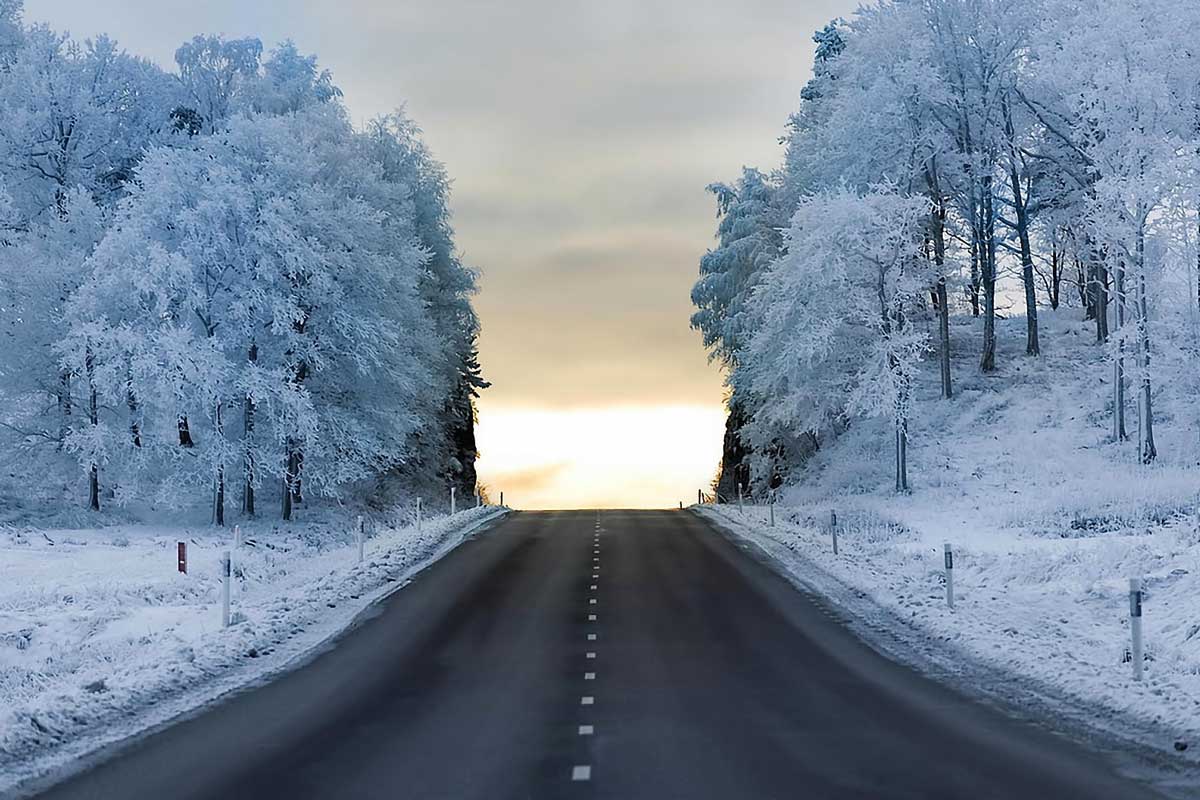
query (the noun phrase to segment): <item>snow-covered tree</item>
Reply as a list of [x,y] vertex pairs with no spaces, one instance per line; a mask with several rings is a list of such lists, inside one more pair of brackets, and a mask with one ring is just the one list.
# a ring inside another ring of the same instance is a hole
[[904,196],[883,185],[862,195],[850,189],[828,190],[803,199],[792,220],[785,254],[770,268],[755,291],[752,303],[757,322],[745,362],[754,393],[763,400],[755,422],[783,424],[798,430],[816,431],[824,426],[831,415],[888,415],[894,423],[896,491],[908,491],[907,434],[912,386],[919,362],[928,348],[928,332],[908,322],[911,313],[928,287],[933,270],[923,251],[929,208],[928,198]]

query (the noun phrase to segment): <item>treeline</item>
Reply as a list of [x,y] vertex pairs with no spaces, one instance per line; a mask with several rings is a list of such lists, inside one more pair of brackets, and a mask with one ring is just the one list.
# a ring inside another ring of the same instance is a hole
[[1180,397],[1198,391],[1198,214],[1200,203],[1200,55],[1191,39],[1200,27],[1200,5],[1169,0],[884,0],[816,33],[815,70],[786,129],[784,164],[768,173],[748,168],[736,183],[711,186],[719,205],[718,245],[701,261],[693,323],[729,376],[730,414],[719,492],[729,498],[739,483],[761,492],[773,487],[824,442],[857,417],[883,415],[893,422],[896,490],[908,490],[906,454],[914,385],[923,360],[936,357],[942,397],[950,401],[956,391],[950,353],[953,314],[977,320],[971,335],[981,372],[1000,371],[996,327],[998,305],[1010,301],[1025,320],[1024,352],[1029,359],[1041,356],[1038,308],[1078,305],[1107,354],[1106,375],[1096,375],[1097,405],[1109,418],[1114,442],[1136,436],[1137,458],[1147,465],[1157,458],[1154,404],[1166,384]]
[[8,454],[49,473],[29,475],[35,483],[54,480],[54,465],[69,456],[83,473],[89,507],[98,511],[106,501],[177,503],[211,498],[214,521],[223,525],[229,506],[255,515],[261,493],[278,502],[284,520],[306,496],[378,498],[419,482],[458,485],[465,495],[475,491],[473,399],[483,384],[476,357],[477,320],[470,302],[477,276],[456,254],[447,201],[448,176],[423,145],[417,127],[400,113],[378,118],[359,131],[351,124],[332,76],[288,41],[266,54],[259,40],[199,36],[177,49],[175,74],[126,53],[106,38],[80,43],[46,28],[23,24],[19,0],[0,0],[0,413]]

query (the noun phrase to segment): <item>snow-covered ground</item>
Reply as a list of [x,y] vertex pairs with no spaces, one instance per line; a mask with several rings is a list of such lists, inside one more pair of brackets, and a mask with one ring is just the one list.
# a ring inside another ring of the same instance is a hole
[[[893,493],[891,438],[884,421],[855,421],[843,436],[825,446],[781,496],[771,528],[766,507],[706,506],[703,511],[761,547],[798,579],[842,602],[866,601],[884,613],[874,620],[952,668],[957,657],[988,665],[1067,700],[1079,721],[1094,727],[1138,727],[1147,743],[1175,754],[1175,741],[1188,742],[1187,760],[1200,751],[1200,526],[1195,514],[1200,485],[1194,416],[1185,394],[1166,383],[1155,402],[1159,461],[1150,467],[1137,463],[1134,443],[1113,444],[1109,432],[1110,368],[1075,308],[1042,317],[1044,355],[1035,361],[1019,353],[1025,318],[1001,321],[1001,374],[984,377],[973,366],[975,338],[967,320],[956,325],[955,377],[959,394],[950,403],[937,397],[937,374],[925,375],[911,428],[911,495]],[[1134,683],[1129,658],[1129,577],[1145,577],[1146,680]],[[942,545],[949,541],[955,550],[955,610],[945,606]],[[829,511],[838,511],[840,556],[834,559],[829,534]],[[1129,410],[1134,439],[1139,416]]]
[[[364,608],[405,583],[407,578],[461,543],[470,533],[505,510],[487,506],[424,520],[419,533],[406,512],[368,522],[365,560],[359,564],[352,517],[328,511],[325,520],[286,525],[263,522],[243,527],[243,545],[234,551],[233,626],[221,629],[220,554],[233,546],[232,531],[203,526],[189,528],[126,524],[96,529],[0,528],[0,794],[31,777],[77,761],[91,751],[168,721],[227,692],[264,679],[296,663],[353,622]],[[177,541],[188,542],[189,574],[176,571]]]
[[[976,338],[965,320],[955,327],[957,398],[939,400],[936,372],[923,375],[911,430],[910,461],[911,495],[893,493],[891,438],[884,421],[855,421],[841,438],[826,445],[782,495],[771,528],[766,507],[707,506],[702,509],[736,533],[757,543],[797,579],[852,606],[852,615],[870,614],[859,601],[886,612],[873,620],[951,668],[960,657],[983,663],[1068,701],[1078,721],[1096,727],[1138,727],[1148,744],[1174,754],[1176,740],[1190,745],[1180,759],[1194,758],[1200,750],[1200,536],[1195,507],[1200,482],[1193,414],[1167,389],[1157,398],[1159,462],[1150,468],[1137,463],[1135,444],[1110,442],[1106,404],[1112,374],[1076,309],[1043,316],[1043,358],[1034,360],[1012,350],[1023,343],[1023,317],[1001,322],[1001,374],[984,378],[973,366]],[[1128,579],[1145,577],[1145,681],[1135,684],[1126,658],[1130,640]],[[946,608],[942,548],[948,540],[955,548],[956,610]],[[839,557],[832,555],[828,522],[831,509],[839,514]]]

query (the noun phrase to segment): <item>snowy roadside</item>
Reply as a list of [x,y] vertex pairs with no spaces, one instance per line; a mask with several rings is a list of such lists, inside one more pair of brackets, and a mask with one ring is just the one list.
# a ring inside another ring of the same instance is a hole
[[[990,698],[1066,721],[1105,749],[1135,744],[1143,757],[1192,773],[1200,758],[1200,619],[1195,618],[1195,598],[1200,591],[1200,543],[1190,522],[1181,520],[1147,535],[1053,540],[1007,538],[999,548],[955,546],[955,610],[946,608],[941,550],[922,534],[865,509],[839,508],[839,556],[833,556],[828,527],[829,504],[776,509],[776,525],[772,527],[765,507],[701,506],[692,509],[733,536],[760,549],[799,585],[825,597],[845,614],[847,623],[881,652]],[[1146,575],[1146,680],[1136,683],[1125,660],[1129,640],[1127,576]]]
[[[286,531],[246,528],[243,545],[234,554],[233,626],[223,630],[220,624],[219,554],[231,546],[228,532],[164,532],[135,526],[77,531],[0,531],[0,789],[0,795],[66,767],[74,768],[103,748],[168,723],[235,690],[266,681],[311,657],[329,640],[353,624],[365,609],[403,586],[411,576],[444,556],[484,525],[508,513],[504,508],[484,507],[426,520],[419,533],[412,525],[382,526],[368,538],[366,560],[359,565],[348,519]],[[176,538],[189,541],[189,575],[175,570]]]

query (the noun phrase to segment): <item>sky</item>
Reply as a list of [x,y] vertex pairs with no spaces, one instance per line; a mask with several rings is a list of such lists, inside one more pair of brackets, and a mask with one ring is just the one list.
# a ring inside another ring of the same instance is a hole
[[567,0],[362,0],[26,0],[26,17],[83,38],[106,32],[130,51],[170,67],[176,46],[200,32],[260,37],[269,48],[288,37],[332,71],[357,122],[403,106],[425,130],[426,140],[454,180],[452,203],[460,249],[480,271],[481,362],[492,385],[479,401],[479,473],[492,494],[519,508],[664,507],[689,500],[710,483],[719,462],[723,427],[723,380],[689,327],[690,291],[701,255],[714,243],[715,203],[704,187],[713,181],[736,179],[743,164],[771,168],[782,158],[778,138],[812,68],[811,32],[857,6],[856,0],[612,0],[586,3]]

